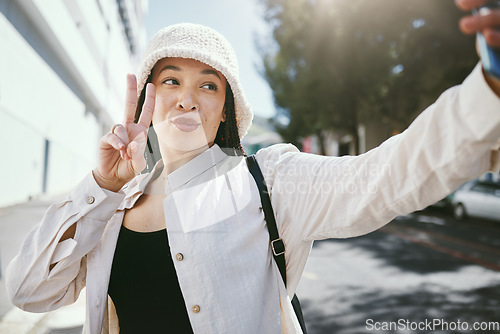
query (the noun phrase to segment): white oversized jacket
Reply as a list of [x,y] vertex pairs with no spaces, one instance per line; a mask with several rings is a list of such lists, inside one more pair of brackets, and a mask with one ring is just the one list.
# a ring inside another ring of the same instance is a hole
[[[294,294],[314,239],[355,237],[376,230],[397,216],[422,208],[440,199],[467,180],[477,177],[488,169],[498,169],[499,152],[494,149],[500,136],[500,99],[488,88],[479,64],[462,85],[448,90],[404,132],[390,139],[377,148],[360,156],[326,157],[302,153],[291,145],[277,145],[259,151],[256,156],[268,186],[280,233],[286,245],[288,292],[284,286],[271,254],[268,236],[257,188],[242,157],[229,157],[216,145],[169,175],[165,190],[164,212],[171,253],[194,333],[301,333],[288,297]],[[8,293],[15,305],[27,311],[44,312],[75,302],[83,286],[87,288],[87,314],[84,333],[118,333],[116,313],[107,296],[110,271],[116,243],[125,209],[131,208],[141,195],[154,174],[160,171],[160,163],[151,174],[139,175],[117,194],[100,189],[90,174],[73,190],[66,200],[51,206],[40,223],[29,233],[19,253],[8,266],[6,280]],[[74,238],[59,242],[62,235],[74,222],[78,222]],[[183,254],[182,261],[177,260],[177,253]],[[199,312],[193,312],[193,306],[199,306]]]

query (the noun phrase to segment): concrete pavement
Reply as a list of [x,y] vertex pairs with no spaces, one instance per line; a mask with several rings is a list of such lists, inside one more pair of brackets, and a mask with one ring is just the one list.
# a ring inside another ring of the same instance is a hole
[[85,315],[85,295],[83,291],[76,303],[56,311],[40,314],[25,312],[13,306],[7,296],[5,288],[5,271],[8,264],[18,252],[25,236],[31,228],[41,220],[45,211],[50,204],[65,197],[63,196],[41,198],[15,205],[0,208],[0,330],[0,334],[23,334],[76,333],[80,333]]
[[[420,212],[396,218],[392,223],[368,235],[349,239],[323,240],[315,243],[297,290],[309,334],[329,334],[392,333],[411,334],[432,333],[449,334],[500,333],[500,270],[491,268],[499,263],[500,227],[499,222],[485,222],[474,220],[467,222],[457,222],[449,215],[436,215],[431,212]],[[390,323],[398,323],[397,330],[384,330],[380,328]],[[424,327],[414,329],[427,321],[434,322],[432,328]],[[373,321],[382,326],[377,330],[369,326]],[[401,320],[404,326],[399,326]]]

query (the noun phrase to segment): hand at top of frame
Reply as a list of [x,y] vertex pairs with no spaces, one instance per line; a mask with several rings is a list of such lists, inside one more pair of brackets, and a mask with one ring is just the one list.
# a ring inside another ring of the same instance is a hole
[[[460,21],[459,26],[462,32],[466,34],[473,34],[479,32],[481,32],[489,46],[500,49],[500,9],[496,9],[484,14],[475,16],[471,15],[463,17]],[[491,1],[492,0],[456,0],[456,3],[459,8],[465,11],[470,11],[481,6],[482,6]],[[500,95],[500,80],[490,75],[486,75],[486,78],[490,86],[499,97]]]
[[135,75],[129,74],[127,77],[127,86],[125,110],[125,115],[123,123],[113,127],[113,129],[101,138],[99,146],[99,156],[98,167],[93,170],[94,177],[99,186],[110,191],[118,191],[125,184],[142,171],[146,166],[146,161],[144,155],[147,139],[147,134],[152,117],[155,103],[155,88],[153,84],[149,83],[146,87],[146,94],[140,118],[136,124],[134,121],[137,104],[137,87]]

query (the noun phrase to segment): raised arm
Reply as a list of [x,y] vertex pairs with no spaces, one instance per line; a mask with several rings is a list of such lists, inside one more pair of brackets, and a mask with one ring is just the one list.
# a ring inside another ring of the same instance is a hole
[[146,165],[144,154],[148,129],[154,108],[155,91],[153,85],[147,85],[146,98],[139,123],[134,123],[134,117],[137,101],[135,76],[129,74],[127,81],[126,105],[124,122],[105,135],[100,142],[98,167],[86,176],[73,190],[66,200],[52,205],[46,212],[41,222],[34,227],[26,237],[17,256],[9,264],[6,274],[6,288],[9,296],[15,305],[23,309],[34,312],[46,312],[74,302],[85,285],[86,275],[86,256],[99,242],[108,222],[115,214],[125,195],[120,189],[142,171]]
[[[117,124],[112,127],[111,131],[102,137],[99,144],[99,156],[98,165],[92,172],[94,179],[101,188],[114,192],[118,191],[128,182],[142,171],[146,166],[144,154],[149,126],[151,121],[155,103],[155,88],[153,84],[146,85],[146,96],[139,121],[135,124],[134,119],[137,106],[137,85],[135,75],[129,74],[127,77],[127,84],[124,119],[122,124]],[[63,235],[60,242],[73,237],[76,231],[76,224],[72,224]]]
[[135,75],[130,74],[127,78],[127,87],[124,122],[121,124],[114,125],[112,130],[103,137],[100,142],[99,153],[99,162],[97,167],[93,172],[95,178],[98,184],[103,188],[112,191],[117,191],[138,174],[146,167],[146,162],[144,156],[144,152],[147,140],[147,134],[151,121],[154,109],[155,101],[155,88],[153,84],[148,84],[146,88],[146,96],[139,121],[135,124],[134,120],[137,104],[137,87]]

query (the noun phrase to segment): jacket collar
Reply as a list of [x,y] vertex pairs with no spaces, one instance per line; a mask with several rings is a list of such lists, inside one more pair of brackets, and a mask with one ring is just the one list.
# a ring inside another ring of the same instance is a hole
[[216,143],[213,146],[197,156],[188,162],[184,165],[168,175],[168,179],[170,186],[171,190],[174,191],[181,187],[207,170],[211,168],[221,161],[227,156]]
[[[207,170],[211,168],[221,161],[227,156],[217,144],[214,144],[213,146],[200,154],[173,172],[168,175],[168,185],[171,191],[174,191],[187,183]],[[131,208],[144,192],[150,182],[154,180],[160,175],[163,170],[163,161],[160,159],[155,165],[152,171],[149,173],[139,175],[122,188],[126,195],[118,210],[129,209]]]

